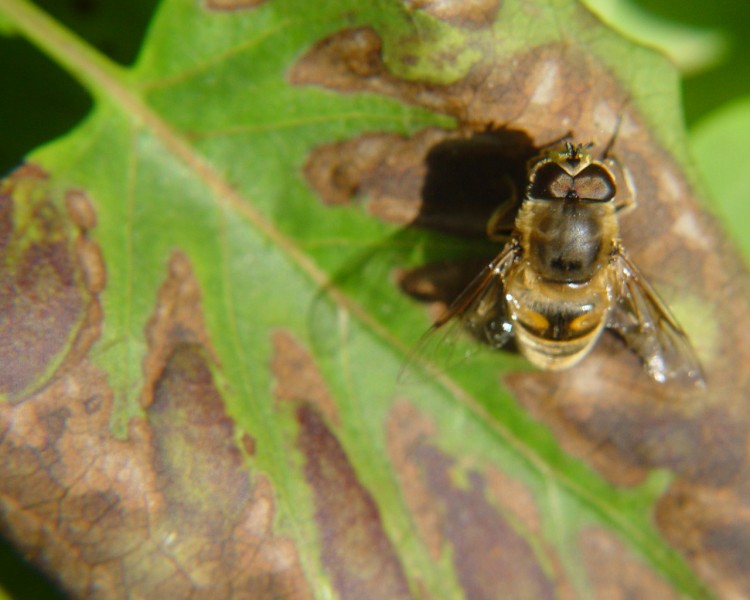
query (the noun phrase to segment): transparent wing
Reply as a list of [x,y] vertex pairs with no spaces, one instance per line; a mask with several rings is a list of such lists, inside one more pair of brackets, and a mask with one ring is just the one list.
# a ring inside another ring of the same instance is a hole
[[614,296],[607,324],[624,338],[628,346],[640,356],[648,373],[658,382],[677,381],[694,385],[705,385],[701,365],[686,335],[664,303],[629,258],[622,247],[618,247],[613,257]]
[[450,305],[418,342],[402,371],[402,375],[410,365],[426,360],[432,360],[439,355],[438,362],[445,366],[452,366],[466,359],[472,352],[456,352],[457,348],[463,346],[458,343],[458,338],[467,333],[479,341],[494,348],[501,348],[512,338],[512,328],[506,314],[504,294],[504,282],[507,272],[520,256],[520,251],[516,242],[511,240],[495,259],[481,271],[478,275]]

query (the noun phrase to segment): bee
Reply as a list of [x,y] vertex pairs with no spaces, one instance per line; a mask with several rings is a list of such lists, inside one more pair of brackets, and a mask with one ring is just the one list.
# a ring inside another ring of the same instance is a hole
[[[520,352],[534,365],[545,370],[561,370],[575,365],[590,352],[605,328],[613,329],[641,359],[645,369],[654,380],[661,383],[677,380],[703,386],[702,369],[686,335],[668,308],[629,257],[619,237],[618,213],[630,205],[618,199],[615,163],[610,158],[595,159],[589,151],[589,147],[567,141],[549,148],[529,162],[526,190],[505,247],[459,296],[433,325],[435,330],[456,317],[473,336],[496,348],[504,347],[513,337]],[[488,235],[498,240],[504,210],[498,210],[488,224]]]

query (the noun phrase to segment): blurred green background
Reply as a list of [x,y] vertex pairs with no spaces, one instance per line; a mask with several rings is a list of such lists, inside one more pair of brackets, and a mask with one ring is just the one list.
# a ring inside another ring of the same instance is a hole
[[[747,31],[750,20],[750,2],[733,0],[587,0],[585,4],[611,26],[632,39],[661,51],[671,58],[683,76],[684,113],[696,166],[709,194],[709,209],[724,218],[730,231],[746,255],[750,257],[750,237],[744,234],[744,225],[750,222],[750,203],[745,201],[746,190],[750,189],[750,36]],[[0,98],[0,121],[2,128],[0,147],[0,174],[5,174],[20,162],[27,153],[73,128],[92,107],[91,98],[74,80],[22,38],[14,36],[11,28],[0,18],[0,80],[5,81]],[[158,0],[36,0],[37,4],[116,62],[127,66],[135,61]],[[35,599],[62,597],[47,580],[40,576],[6,543],[0,542],[0,598]]]

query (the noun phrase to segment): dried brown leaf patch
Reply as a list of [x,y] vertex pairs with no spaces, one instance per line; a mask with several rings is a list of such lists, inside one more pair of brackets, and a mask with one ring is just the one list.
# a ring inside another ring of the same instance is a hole
[[367,598],[388,600],[412,597],[403,567],[391,541],[385,532],[378,508],[371,493],[361,483],[341,444],[313,404],[301,403],[296,412],[298,426],[297,446],[304,458],[304,475],[312,491],[323,563],[340,597],[349,600]]
[[[436,428],[429,418],[421,413],[404,399],[395,404],[387,424],[388,448],[407,502],[419,532],[436,562],[448,548],[459,585],[467,598],[495,598],[499,585],[507,597],[556,598],[573,598],[571,588],[558,565],[551,577],[546,564],[557,561],[553,551],[545,545],[539,533],[539,519],[533,496],[522,483],[491,467],[485,471],[462,464],[459,468],[456,459],[439,448]],[[537,555],[538,548],[544,548],[544,556]]]
[[251,480],[242,452],[235,442],[233,422],[225,411],[223,401],[214,384],[209,364],[200,346],[181,343],[173,349],[154,388],[154,399],[148,410],[148,420],[153,428],[152,447],[156,488],[163,499],[164,509],[152,525],[153,538],[161,541],[158,551],[164,562],[152,562],[143,577],[164,579],[158,586],[166,593],[210,598],[249,597],[268,598],[277,597],[308,598],[309,592],[299,562],[296,546],[292,541],[273,534],[273,524],[276,502],[274,490],[265,476],[257,473]]
[[750,583],[748,576],[750,549],[750,511],[747,500],[750,487],[745,470],[734,485],[722,488],[679,482],[671,487],[657,505],[656,521],[668,540],[683,551],[704,578],[712,583],[718,596],[724,598],[741,598],[750,595]]
[[340,597],[348,599],[369,598],[412,598],[403,567],[392,542],[386,533],[375,498],[360,479],[336,433],[341,419],[332,396],[314,359],[301,341],[290,332],[279,329],[272,336],[273,354],[271,369],[275,377],[274,395],[277,400],[293,406],[298,431],[295,443],[303,458],[303,474],[312,492],[315,518],[319,538],[321,561]]
[[275,377],[274,395],[278,400],[296,403],[303,401],[313,405],[334,425],[338,425],[340,421],[337,408],[323,377],[318,368],[313,358],[299,341],[290,332],[283,330],[275,331],[272,337],[273,351],[273,357],[271,369]]
[[202,310],[200,286],[193,273],[189,260],[185,254],[180,251],[174,251],[168,260],[167,275],[158,292],[155,306],[146,328],[146,339],[150,349],[143,359],[144,384],[141,396],[141,406],[148,407],[154,399],[154,387],[158,382],[166,363],[176,347],[182,345],[194,345],[202,350],[211,361],[218,364],[218,362],[206,329]]
[[501,0],[405,0],[405,4],[412,9],[422,10],[437,18],[448,22],[460,27],[471,29],[480,29],[492,25],[501,4]]
[[[43,389],[21,398],[22,402],[0,405],[0,456],[0,510],[3,530],[29,556],[51,573],[73,597],[99,598],[164,597],[220,598],[239,597],[310,598],[294,542],[275,533],[276,494],[268,478],[252,471],[235,439],[235,429],[212,377],[216,363],[203,325],[199,289],[186,256],[175,252],[148,326],[149,353],[143,364],[150,382],[144,391],[145,418],[131,421],[127,440],[115,439],[110,428],[113,410],[113,394],[106,374],[83,355],[65,361]],[[66,204],[81,237],[93,223],[88,206],[77,191]]]
[[668,584],[630,553],[616,537],[606,530],[595,528],[587,528],[579,533],[578,540],[581,551],[582,562],[592,589],[592,598],[604,600],[625,600],[629,598],[658,598],[666,600],[681,598]]
[[90,200],[80,191],[67,191],[67,211],[45,172],[31,164],[21,167],[0,183],[0,393],[15,401],[33,390],[47,385],[52,376],[66,371],[84,355],[98,337],[101,312],[97,296],[106,284],[105,266],[97,244],[88,237],[88,232],[95,224],[95,214]]

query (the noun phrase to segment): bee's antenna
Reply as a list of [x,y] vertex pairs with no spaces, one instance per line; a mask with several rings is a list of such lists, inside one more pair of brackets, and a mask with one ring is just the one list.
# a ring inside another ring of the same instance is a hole
[[538,148],[541,150],[548,149],[557,146],[562,143],[566,144],[566,149],[570,145],[570,141],[573,140],[574,136],[572,131],[568,131],[564,136],[555,139],[549,142],[545,143]]

